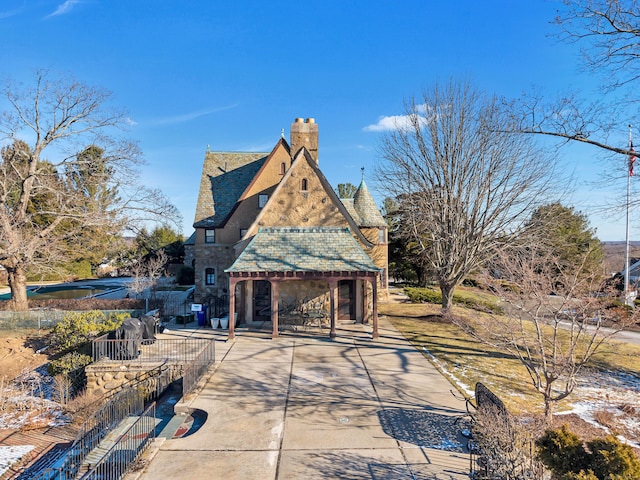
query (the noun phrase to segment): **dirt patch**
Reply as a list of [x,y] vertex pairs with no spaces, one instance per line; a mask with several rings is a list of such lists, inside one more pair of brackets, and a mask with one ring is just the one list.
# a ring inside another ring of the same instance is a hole
[[46,346],[44,337],[36,331],[26,330],[0,330],[0,380],[5,382],[13,380],[20,374],[24,372],[33,370],[48,362],[48,356],[44,353],[38,353],[38,351]]

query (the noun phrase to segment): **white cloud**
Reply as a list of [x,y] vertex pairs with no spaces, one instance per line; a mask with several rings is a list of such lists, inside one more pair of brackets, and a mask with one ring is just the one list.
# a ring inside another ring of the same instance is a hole
[[0,19],[9,18],[14,16],[20,13],[20,10],[16,9],[15,10],[5,11],[0,11]]
[[125,120],[126,124],[132,126],[134,126],[138,124],[136,121],[129,117],[128,116]]
[[65,2],[58,6],[58,7],[54,12],[49,15],[49,17],[57,16],[66,14],[70,12],[74,5],[81,3],[82,0],[65,0]]
[[233,104],[231,105],[212,109],[196,111],[177,115],[169,117],[160,118],[150,123],[154,125],[159,126],[173,125],[188,122],[207,115],[213,113],[230,109],[235,108],[239,104]]
[[[413,122],[412,121],[411,115],[393,115],[391,116],[383,116],[379,117],[378,122],[374,124],[364,127],[362,131],[373,132],[381,132],[395,130],[402,130],[411,128]],[[422,125],[425,125],[429,120],[423,116],[418,116],[419,120]]]

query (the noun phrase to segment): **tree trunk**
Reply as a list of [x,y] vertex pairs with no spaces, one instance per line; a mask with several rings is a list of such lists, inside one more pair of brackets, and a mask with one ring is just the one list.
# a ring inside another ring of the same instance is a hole
[[439,283],[441,291],[442,299],[442,308],[444,313],[448,313],[451,309],[453,302],[453,295],[455,286],[445,282],[440,281]]
[[8,274],[8,282],[11,293],[10,308],[15,311],[24,311],[28,310],[28,306],[26,284],[26,275],[24,269],[20,266],[15,267],[6,267]]
[[551,396],[552,391],[550,383],[547,383],[544,394],[544,407],[545,423],[550,426],[552,423],[553,416],[553,412]]

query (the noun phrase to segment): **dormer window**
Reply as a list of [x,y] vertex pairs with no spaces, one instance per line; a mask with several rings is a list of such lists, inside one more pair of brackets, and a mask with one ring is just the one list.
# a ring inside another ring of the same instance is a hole
[[304,191],[308,191],[308,180],[305,178],[304,177],[301,181],[301,190]]
[[205,232],[205,243],[206,243],[210,244],[215,243],[215,229],[206,229]]
[[269,198],[267,194],[259,194],[258,199],[259,203],[258,207],[260,208],[263,208],[266,204]]

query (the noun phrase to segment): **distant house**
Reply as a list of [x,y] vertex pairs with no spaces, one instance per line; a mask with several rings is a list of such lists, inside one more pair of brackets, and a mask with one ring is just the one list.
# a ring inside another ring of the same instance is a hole
[[[185,246],[185,263],[193,266],[195,273],[195,302],[207,305],[217,314],[235,312],[238,324],[253,325],[271,321],[274,338],[287,317],[307,313],[326,318],[334,337],[337,322],[372,323],[377,337],[377,298],[387,290],[387,226],[363,179],[352,199],[339,199],[318,166],[318,126],[313,119],[298,118],[291,126],[290,145],[281,137],[270,152],[261,153],[223,152],[207,152],[204,161],[194,224],[195,234]],[[233,337],[236,322],[231,321],[228,336]]]
[[[640,259],[636,258],[631,258],[629,261],[629,281],[630,285],[635,286],[640,282]],[[626,270],[626,265],[619,274],[624,278]]]

